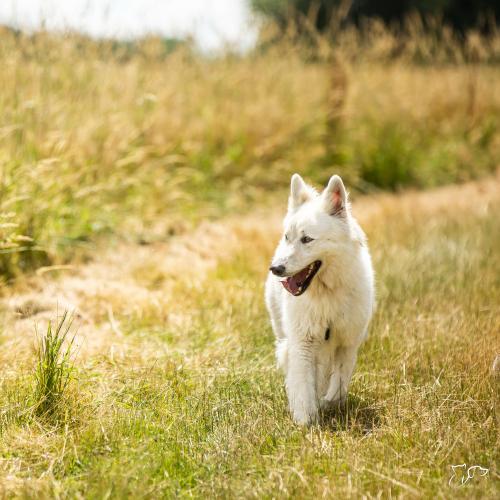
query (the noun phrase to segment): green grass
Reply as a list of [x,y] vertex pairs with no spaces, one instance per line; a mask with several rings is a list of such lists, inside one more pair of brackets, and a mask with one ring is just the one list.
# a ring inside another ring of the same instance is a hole
[[[11,394],[32,358],[25,356],[16,376],[4,379],[0,399],[1,415],[12,415],[2,423],[0,438],[0,493],[22,497],[103,498],[240,497],[277,498],[355,497],[496,498],[500,488],[498,469],[498,381],[490,370],[498,344],[499,260],[500,232],[497,200],[483,203],[480,190],[458,190],[443,194],[446,202],[434,207],[431,198],[414,196],[379,203],[383,210],[365,222],[377,272],[378,305],[368,340],[362,348],[345,410],[324,415],[320,424],[307,429],[296,426],[288,414],[282,376],[274,367],[273,336],[262,301],[264,271],[276,234],[275,229],[240,234],[241,249],[202,276],[181,275],[158,286],[167,297],[157,308],[140,304],[134,313],[114,302],[115,315],[124,330],[123,354],[111,356],[107,347],[78,361],[74,381],[68,387],[64,416],[55,425],[30,413],[18,416],[23,407],[22,389],[14,402]],[[464,463],[490,468],[489,476],[473,478],[467,485],[450,487],[451,465]]]
[[69,312],[65,311],[54,327],[51,322],[48,323],[47,331],[39,337],[37,351],[37,363],[35,373],[35,383],[34,394],[36,415],[44,417],[50,417],[54,415],[62,401],[71,375],[71,360],[73,339],[68,338],[72,323],[72,318],[68,316]]

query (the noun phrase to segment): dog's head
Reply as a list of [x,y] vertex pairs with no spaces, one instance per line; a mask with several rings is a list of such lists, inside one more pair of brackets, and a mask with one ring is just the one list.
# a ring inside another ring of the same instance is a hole
[[271,272],[282,279],[283,286],[293,295],[301,295],[306,290],[325,261],[333,257],[351,242],[350,215],[348,196],[341,178],[336,175],[332,176],[327,186],[321,194],[305,183],[298,174],[293,174],[291,181],[291,189],[288,206],[288,212],[284,221],[284,232],[277,249],[270,268]]

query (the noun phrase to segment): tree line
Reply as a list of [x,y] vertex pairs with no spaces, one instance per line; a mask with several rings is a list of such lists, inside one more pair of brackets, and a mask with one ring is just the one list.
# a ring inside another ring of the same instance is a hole
[[306,16],[311,20],[319,31],[328,30],[335,21],[341,26],[362,24],[363,20],[367,18],[377,18],[392,26],[401,25],[408,16],[416,13],[420,15],[424,23],[429,19],[439,19],[442,23],[450,26],[458,32],[463,33],[472,28],[478,29],[485,34],[494,30],[495,23],[500,17],[500,0],[343,0],[251,0],[251,5],[256,12],[270,18],[283,27],[287,26],[290,21]]

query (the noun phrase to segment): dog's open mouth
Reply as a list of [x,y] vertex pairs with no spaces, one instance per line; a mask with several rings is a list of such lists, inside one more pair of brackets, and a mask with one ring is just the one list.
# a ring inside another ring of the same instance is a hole
[[321,261],[317,260],[312,263],[297,273],[291,276],[284,278],[281,282],[285,289],[291,294],[295,296],[298,296],[304,293],[307,289],[321,266]]

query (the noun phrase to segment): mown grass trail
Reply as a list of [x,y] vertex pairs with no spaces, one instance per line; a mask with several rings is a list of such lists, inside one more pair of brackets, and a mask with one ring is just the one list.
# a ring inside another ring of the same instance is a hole
[[[293,424],[287,412],[282,377],[274,367],[273,340],[262,297],[266,267],[280,230],[280,217],[286,201],[252,214],[206,225],[167,244],[117,246],[99,250],[91,263],[41,273],[18,283],[3,302],[3,323],[0,335],[0,496],[37,498],[50,497],[122,498],[195,497],[317,497],[496,498],[499,492],[498,453],[498,379],[490,368],[499,349],[499,305],[500,192],[498,178],[477,183],[420,193],[362,198],[353,206],[369,236],[377,275],[378,303],[369,338],[361,350],[347,407],[343,412],[326,415],[321,424],[305,430]],[[37,415],[33,406],[34,326],[67,307],[77,307],[76,356],[72,378],[56,412],[45,418]],[[474,478],[465,485],[449,485],[451,465],[465,463],[489,468],[488,476]]]

